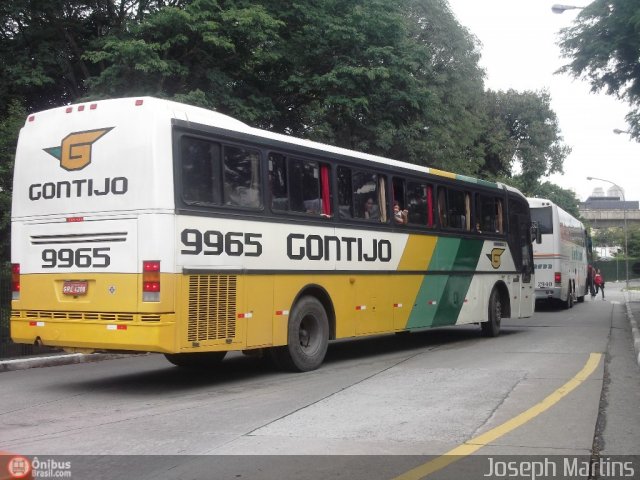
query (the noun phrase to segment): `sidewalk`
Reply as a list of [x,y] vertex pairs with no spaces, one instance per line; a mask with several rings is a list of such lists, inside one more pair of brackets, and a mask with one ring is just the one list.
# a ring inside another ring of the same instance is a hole
[[640,317],[640,290],[632,289],[640,286],[640,280],[631,280],[630,283],[631,290],[624,292],[627,314],[631,329],[632,337],[637,364],[640,366],[640,331],[639,327]]

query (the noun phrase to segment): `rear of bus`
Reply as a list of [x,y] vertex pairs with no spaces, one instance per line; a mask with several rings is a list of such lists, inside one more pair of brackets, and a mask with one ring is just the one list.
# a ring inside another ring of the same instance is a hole
[[173,270],[175,262],[173,176],[171,141],[172,104],[145,98],[101,101],[53,109],[29,116],[21,132],[16,153],[12,211],[12,292],[11,335],[14,342],[64,347],[76,351],[111,350],[175,351],[174,311],[174,284]]

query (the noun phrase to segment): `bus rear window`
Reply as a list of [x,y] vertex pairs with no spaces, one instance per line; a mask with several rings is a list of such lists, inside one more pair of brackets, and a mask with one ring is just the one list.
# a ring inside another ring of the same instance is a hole
[[181,140],[181,158],[182,198],[185,203],[193,205],[223,205],[258,209],[262,207],[262,201],[260,171],[260,156],[258,151],[234,146],[226,145],[202,139],[184,136]]
[[531,220],[538,223],[538,227],[541,234],[553,234],[552,209],[549,205],[549,207],[545,207],[531,208]]
[[220,145],[209,141],[184,136],[181,141],[182,183],[183,200],[189,204],[211,204],[216,205],[220,204],[220,173],[221,169],[220,162]]

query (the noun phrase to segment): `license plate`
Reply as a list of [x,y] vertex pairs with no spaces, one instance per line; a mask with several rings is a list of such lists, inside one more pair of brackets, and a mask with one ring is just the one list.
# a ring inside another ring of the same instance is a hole
[[63,294],[66,295],[78,296],[81,295],[86,295],[88,288],[88,281],[65,281],[63,285]]

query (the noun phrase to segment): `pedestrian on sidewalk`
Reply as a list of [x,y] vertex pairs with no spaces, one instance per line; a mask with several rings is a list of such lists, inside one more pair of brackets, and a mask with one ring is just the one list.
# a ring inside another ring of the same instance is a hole
[[594,270],[593,266],[589,263],[587,270],[587,287],[590,295],[593,300],[596,296],[596,292],[594,286],[594,280],[593,278],[594,274]]
[[599,289],[602,293],[602,299],[605,300],[605,296],[604,292],[605,282],[604,278],[599,269],[597,269],[596,268],[594,277],[595,289],[595,293],[597,294]]

